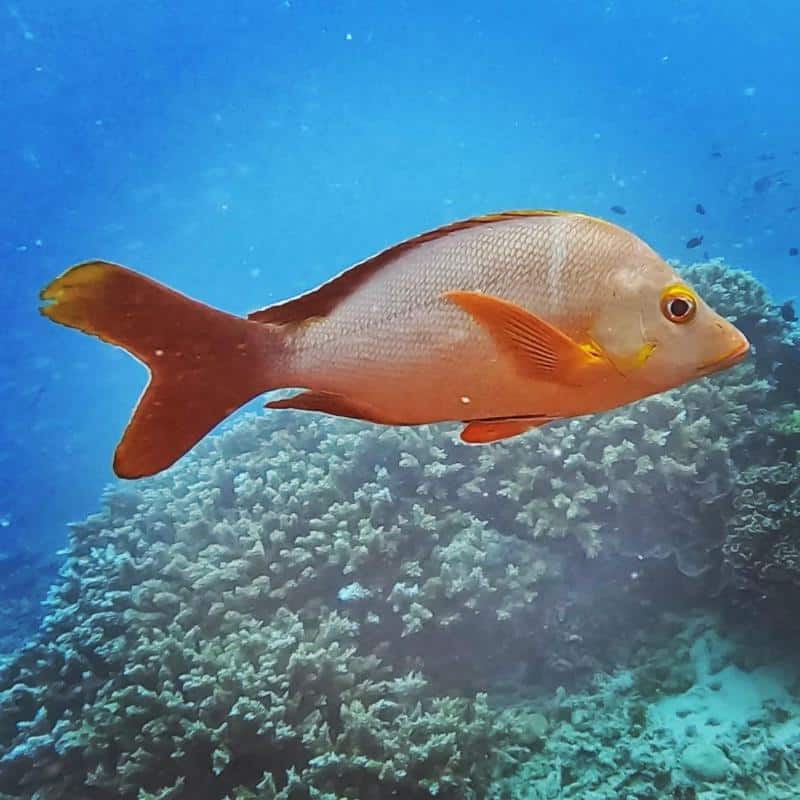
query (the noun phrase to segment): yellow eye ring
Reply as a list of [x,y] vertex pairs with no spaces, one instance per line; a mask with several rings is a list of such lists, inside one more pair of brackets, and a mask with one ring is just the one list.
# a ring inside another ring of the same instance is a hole
[[668,320],[677,324],[685,324],[693,319],[697,310],[697,297],[688,287],[681,285],[673,285],[664,290],[661,297],[661,311]]

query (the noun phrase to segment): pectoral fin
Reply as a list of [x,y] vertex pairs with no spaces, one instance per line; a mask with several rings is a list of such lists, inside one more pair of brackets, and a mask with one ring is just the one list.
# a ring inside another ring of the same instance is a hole
[[479,420],[470,422],[465,426],[460,435],[462,441],[472,444],[483,444],[513,437],[529,430],[546,424],[556,420],[552,417],[530,417],[528,418],[517,418],[494,420]]
[[557,328],[521,306],[494,296],[472,291],[451,291],[442,295],[468,313],[491,334],[499,348],[515,360],[521,371],[528,377],[571,385],[581,382],[581,373],[588,367],[602,362],[606,359],[595,344],[582,345],[572,339]]

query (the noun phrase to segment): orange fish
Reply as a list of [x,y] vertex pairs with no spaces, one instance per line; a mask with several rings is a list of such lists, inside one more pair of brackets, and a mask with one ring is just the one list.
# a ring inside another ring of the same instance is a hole
[[585,214],[551,211],[508,211],[455,222],[404,241],[354,266],[314,290],[240,318],[198,303],[136,272],[108,262],[91,261],[72,267],[41,291],[44,316],[124,348],[149,368],[150,380],[115,452],[114,469],[119,477],[132,478],[158,473],[176,461],[222,420],[255,396],[277,388],[304,388],[298,395],[268,403],[268,407],[310,410],[388,425],[413,425],[446,421],[466,421],[460,438],[474,444],[504,439],[552,421],[611,409],[733,365],[744,358],[750,345],[737,329],[714,311],[648,246],[625,229]]

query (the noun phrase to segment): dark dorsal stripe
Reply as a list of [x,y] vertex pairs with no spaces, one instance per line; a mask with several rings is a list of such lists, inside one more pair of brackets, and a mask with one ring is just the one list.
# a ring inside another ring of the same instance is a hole
[[548,210],[510,210],[457,221],[418,235],[394,245],[371,257],[354,265],[319,287],[297,297],[250,313],[247,319],[266,324],[283,325],[301,322],[312,317],[324,317],[344,299],[352,294],[379,270],[406,252],[426,242],[442,238],[456,232],[486,224],[524,217],[542,217],[566,215],[571,212]]

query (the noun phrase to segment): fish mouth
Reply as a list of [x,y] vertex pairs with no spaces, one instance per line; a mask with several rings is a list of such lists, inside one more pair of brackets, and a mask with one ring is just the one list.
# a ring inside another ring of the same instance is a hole
[[705,373],[714,372],[728,368],[742,361],[748,354],[750,347],[748,340],[742,335],[742,339],[733,350],[721,358],[704,364],[698,367],[698,371]]

